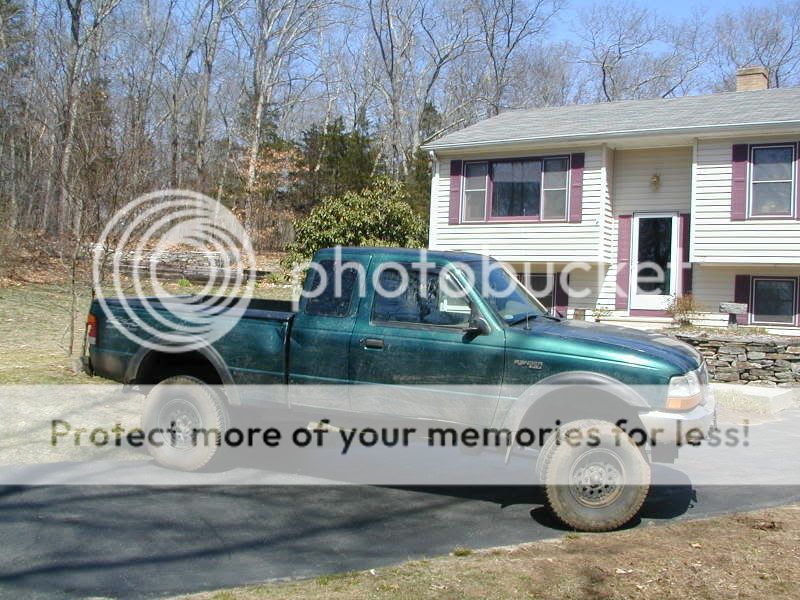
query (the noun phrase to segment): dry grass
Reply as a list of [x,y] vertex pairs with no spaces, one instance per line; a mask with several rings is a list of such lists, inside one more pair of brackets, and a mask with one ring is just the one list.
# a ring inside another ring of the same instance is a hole
[[766,511],[694,521],[686,521],[607,534],[568,535],[555,542],[541,542],[512,547],[477,551],[433,559],[409,562],[397,567],[322,577],[312,580],[271,584],[190,596],[196,600],[271,600],[285,598],[331,599],[404,598],[500,599],[513,598],[564,599],[752,598],[756,599],[797,597],[800,580],[800,507],[794,506]]

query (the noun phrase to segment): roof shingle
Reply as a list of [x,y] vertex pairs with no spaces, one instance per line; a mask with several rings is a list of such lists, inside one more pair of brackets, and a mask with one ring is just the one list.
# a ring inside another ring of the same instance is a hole
[[509,111],[444,136],[422,147],[430,150],[509,142],[532,142],[558,139],[602,137],[619,137],[666,132],[690,131],[694,129],[736,127],[766,124],[800,124],[800,87],[796,87],[662,99],[639,100]]

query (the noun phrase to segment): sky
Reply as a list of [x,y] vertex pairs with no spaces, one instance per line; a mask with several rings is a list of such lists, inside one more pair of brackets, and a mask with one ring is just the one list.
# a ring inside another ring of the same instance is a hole
[[[691,16],[692,10],[699,9],[707,11],[712,16],[733,8],[737,8],[746,5],[758,6],[769,2],[757,0],[670,0],[661,1],[638,0],[636,4],[649,6],[666,16],[685,17]],[[571,0],[569,4],[573,10],[579,10],[581,6],[587,6],[593,4],[596,0]]]
[[[660,1],[646,0],[631,0],[636,4],[650,7],[660,14],[668,18],[680,19],[689,17],[696,11],[704,12],[710,20],[727,10],[736,9],[745,6],[757,6],[773,4],[772,0],[664,0]],[[558,19],[556,37],[562,39],[574,41],[574,35],[570,29],[570,23],[576,21],[576,15],[583,9],[594,4],[599,0],[567,0],[568,5],[563,17]],[[610,3],[616,0],[605,0]]]

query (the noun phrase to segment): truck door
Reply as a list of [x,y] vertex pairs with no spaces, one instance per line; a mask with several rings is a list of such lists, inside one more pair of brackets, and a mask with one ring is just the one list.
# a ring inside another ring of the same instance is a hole
[[400,269],[384,265],[374,266],[375,271],[368,279],[367,299],[362,301],[350,346],[350,378],[354,384],[380,384],[367,386],[355,385],[351,390],[351,406],[354,411],[391,416],[418,418],[485,426],[490,424],[496,408],[504,369],[505,331],[493,323],[489,331],[477,334],[464,331],[475,315],[475,300],[465,296],[465,290],[452,273],[428,270],[424,273],[410,265],[399,265],[407,274],[407,286]]
[[[336,262],[332,259],[320,259],[308,273],[304,287],[305,292],[291,331],[289,347],[289,384],[311,384],[316,387],[300,390],[293,386],[290,395],[291,405],[322,407],[343,410],[349,409],[349,401],[344,386],[348,384],[349,370],[349,347],[359,305],[359,298],[370,257],[363,254],[341,264],[340,276],[337,275]],[[329,387],[330,383],[343,386],[341,391],[324,390],[321,386]]]

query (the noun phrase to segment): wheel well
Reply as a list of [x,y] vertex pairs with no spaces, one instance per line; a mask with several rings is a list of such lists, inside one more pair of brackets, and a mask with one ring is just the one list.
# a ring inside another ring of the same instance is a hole
[[[563,390],[556,393],[550,393],[536,400],[528,410],[520,423],[520,428],[528,428],[536,432],[543,428],[552,428],[579,419],[598,419],[616,423],[623,419],[627,421],[622,427],[627,431],[637,428],[642,428],[642,424],[637,410],[623,399],[611,393],[598,391],[597,396],[591,399],[572,397],[563,393],[567,390]],[[585,387],[581,387],[580,391],[585,395]]]
[[215,385],[222,384],[222,378],[213,363],[205,355],[198,351],[175,353],[152,351],[145,356],[141,362],[136,373],[134,383],[141,384],[156,384],[171,376],[180,375],[188,375],[193,376],[208,384]]

